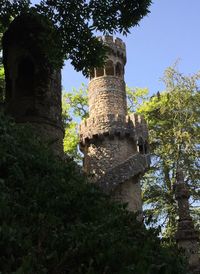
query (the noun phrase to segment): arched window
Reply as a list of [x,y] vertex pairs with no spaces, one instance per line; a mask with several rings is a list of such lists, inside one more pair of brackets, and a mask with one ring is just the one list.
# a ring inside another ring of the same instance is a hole
[[104,76],[104,69],[102,68],[97,68],[96,71],[96,77],[99,77]]
[[122,65],[118,62],[116,65],[116,76],[122,76]]
[[30,58],[28,57],[24,57],[19,61],[17,69],[16,89],[16,95],[19,96],[32,96],[34,92],[34,80],[35,68],[34,64]]
[[138,150],[139,153],[144,154],[144,142],[141,136],[138,140],[137,144]]
[[112,61],[110,60],[106,62],[105,67],[106,75],[109,76],[109,75],[113,76],[114,74],[114,65]]

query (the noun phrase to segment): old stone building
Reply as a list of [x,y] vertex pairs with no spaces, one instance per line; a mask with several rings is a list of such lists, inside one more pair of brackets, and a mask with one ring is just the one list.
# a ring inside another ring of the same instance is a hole
[[52,146],[54,152],[60,156],[63,152],[63,138],[64,134],[62,126],[61,115],[61,70],[54,70],[49,63],[41,46],[41,38],[47,35],[47,31],[39,16],[28,14],[24,14],[17,17],[10,25],[3,38],[3,60],[5,71],[6,88],[5,101],[5,111],[14,118],[17,123],[30,123],[38,134],[47,142]]
[[200,263],[199,236],[197,231],[195,230],[193,221],[190,215],[189,204],[189,196],[190,198],[189,190],[185,182],[184,181],[184,177],[183,173],[180,169],[177,173],[177,180],[175,186],[174,184],[175,190],[175,196],[178,203],[178,215],[179,217],[177,230],[176,235],[176,240],[179,247],[180,248],[184,250],[187,258],[188,258],[189,265],[191,273],[198,274],[200,273]]
[[120,38],[115,39],[111,36],[106,36],[100,38],[105,45],[109,47],[109,52],[107,56],[107,60],[103,68],[96,68],[92,70],[90,74],[89,93],[89,118],[82,122],[80,128],[80,148],[84,154],[84,169],[91,181],[96,183],[106,192],[112,194],[114,198],[127,203],[130,211],[142,211],[141,190],[139,179],[149,166],[150,162],[148,147],[148,133],[147,126],[142,116],[136,114],[128,115],[127,110],[126,94],[124,78],[124,69],[126,62],[126,50],[125,45]]

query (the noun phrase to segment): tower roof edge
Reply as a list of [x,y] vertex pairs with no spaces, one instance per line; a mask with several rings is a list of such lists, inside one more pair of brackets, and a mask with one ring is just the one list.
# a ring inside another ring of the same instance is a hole
[[110,35],[107,35],[103,36],[99,36],[98,39],[109,46],[113,47],[116,46],[116,47],[122,49],[120,50],[126,51],[126,45],[123,41],[123,40],[117,37],[115,37]]

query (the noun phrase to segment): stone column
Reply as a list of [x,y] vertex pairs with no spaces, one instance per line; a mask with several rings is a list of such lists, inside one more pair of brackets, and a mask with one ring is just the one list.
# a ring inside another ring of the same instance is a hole
[[177,173],[177,180],[175,186],[175,197],[178,203],[178,214],[179,218],[177,230],[176,235],[176,240],[179,248],[182,248],[185,252],[186,256],[188,259],[190,269],[192,272],[197,274],[200,273],[200,267],[199,244],[199,239],[197,231],[195,231],[193,221],[190,215],[189,206],[189,196],[190,198],[189,190],[187,186],[184,181],[184,177],[182,171],[179,170]]
[[3,38],[3,61],[5,69],[6,89],[6,100],[5,104],[6,112],[14,118],[17,123],[30,123],[37,134],[38,133],[52,148],[54,153],[61,156],[63,152],[63,138],[64,134],[61,117],[61,73],[60,69],[56,70],[51,66],[45,54],[45,50],[41,48],[41,38],[48,36],[47,29],[42,22],[42,18],[38,15],[24,14],[17,17],[10,25]]
[[95,68],[91,71],[89,87],[89,118],[81,123],[80,130],[80,148],[84,154],[84,169],[92,181],[101,187],[106,193],[111,193],[114,198],[128,203],[128,208],[133,211],[142,211],[141,190],[139,178],[149,166],[148,137],[148,133],[146,124],[144,120],[141,116],[134,114],[130,116],[127,113],[126,92],[124,78],[124,68],[126,61],[126,47],[122,40],[117,38],[115,40],[111,35],[99,38],[109,49],[106,62],[104,68]]

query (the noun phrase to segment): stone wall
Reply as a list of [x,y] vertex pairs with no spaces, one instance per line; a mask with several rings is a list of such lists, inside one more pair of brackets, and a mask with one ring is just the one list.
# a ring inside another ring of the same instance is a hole
[[117,166],[127,158],[131,156],[132,154],[136,153],[136,145],[135,148],[131,140],[127,139],[126,138],[122,139],[118,137],[113,137],[115,138],[104,138],[87,146],[87,151],[84,162],[84,167],[86,172],[99,178],[104,175],[107,171],[116,166]]
[[138,220],[142,220],[142,207],[141,192],[141,188],[139,180],[140,179],[139,177],[135,177],[126,181],[125,180],[123,184],[119,184],[116,188],[113,194],[114,199],[118,201],[122,201],[127,204],[127,209],[131,211],[136,212],[140,215],[138,215]]
[[110,138],[116,136],[123,138],[128,138],[133,139],[136,144],[140,137],[144,142],[148,140],[148,131],[146,123],[141,115],[134,114],[130,115],[123,116],[125,115],[114,114],[110,114],[104,114],[94,117],[90,117],[82,122],[79,129],[80,135],[80,143],[83,144],[90,140],[102,139],[106,136],[110,136]]
[[89,114],[92,118],[93,117],[101,115],[108,113],[123,115],[125,116],[127,111],[126,100],[125,88],[125,84],[123,80],[118,78],[114,76],[106,76],[108,77],[103,77],[95,78],[90,82],[89,87]]

